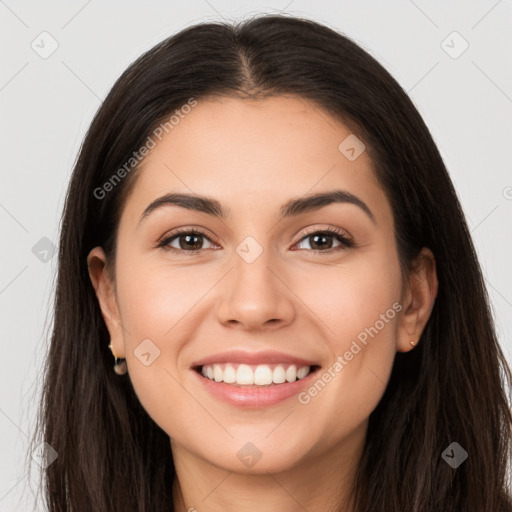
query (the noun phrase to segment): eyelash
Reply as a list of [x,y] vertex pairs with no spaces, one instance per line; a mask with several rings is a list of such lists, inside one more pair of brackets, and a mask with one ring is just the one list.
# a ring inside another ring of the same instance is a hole
[[[342,245],[338,247],[332,248],[326,250],[312,249],[307,251],[317,254],[324,253],[331,254],[349,248],[355,247],[355,243],[350,239],[346,237],[342,231],[335,228],[325,229],[313,229],[305,233],[303,237],[297,241],[295,245],[301,242],[306,238],[314,234],[330,235],[335,237]],[[171,233],[160,242],[156,246],[174,253],[188,253],[191,255],[195,255],[202,251],[202,249],[194,250],[189,250],[179,249],[172,247],[168,247],[168,244],[175,239],[184,234],[193,234],[202,236],[212,243],[214,243],[207,234],[200,230],[187,228],[181,228]]]

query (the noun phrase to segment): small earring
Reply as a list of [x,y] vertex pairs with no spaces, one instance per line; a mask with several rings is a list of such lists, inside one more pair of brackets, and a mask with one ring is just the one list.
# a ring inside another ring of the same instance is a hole
[[[416,342],[414,341],[410,341],[411,346],[412,346],[414,347]],[[412,334],[413,336],[415,333],[415,329],[417,328],[414,328],[414,330]]]
[[110,342],[109,347],[113,354],[115,359],[114,370],[116,374],[121,375],[126,374],[127,372],[127,367],[126,360],[123,358],[119,358],[114,352],[112,345]]

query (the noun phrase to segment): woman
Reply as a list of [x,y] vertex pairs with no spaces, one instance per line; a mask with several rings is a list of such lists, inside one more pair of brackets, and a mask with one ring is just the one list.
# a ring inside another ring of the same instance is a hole
[[497,340],[483,279],[461,207],[443,162],[423,120],[402,88],[376,60],[345,36],[312,21],[283,16],[261,16],[237,25],[206,23],[187,28],[145,53],[123,73],[98,111],[85,138],[72,177],[63,214],[53,330],[40,413],[41,438],[59,454],[45,469],[45,494],[49,511],[149,511],[320,510],[354,512],[512,511],[508,474],[512,417],[507,401],[512,377]]

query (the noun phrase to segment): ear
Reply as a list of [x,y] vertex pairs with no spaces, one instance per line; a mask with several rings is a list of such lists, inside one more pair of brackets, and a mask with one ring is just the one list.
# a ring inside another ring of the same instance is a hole
[[110,335],[113,353],[118,357],[124,358],[124,345],[123,330],[120,318],[118,304],[113,281],[107,269],[107,260],[104,252],[101,247],[95,247],[88,255],[87,260],[89,275],[97,296],[102,314],[104,320]]
[[415,262],[415,270],[411,273],[408,284],[406,282],[406,292],[402,302],[403,308],[398,327],[397,347],[397,351],[402,352],[407,352],[415,347],[410,343],[413,342],[417,345],[421,335],[429,319],[438,290],[438,282],[434,255],[430,249],[424,247],[420,252]]

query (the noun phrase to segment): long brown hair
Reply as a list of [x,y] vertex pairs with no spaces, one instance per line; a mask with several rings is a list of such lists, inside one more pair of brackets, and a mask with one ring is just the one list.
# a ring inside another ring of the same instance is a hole
[[[120,377],[113,372],[109,338],[88,273],[87,255],[94,246],[103,246],[110,261],[114,261],[116,234],[121,208],[137,176],[137,165],[99,199],[95,193],[124,165],[158,125],[191,99],[221,96],[256,98],[279,95],[298,95],[343,121],[365,143],[377,176],[393,208],[398,254],[405,273],[422,247],[429,247],[435,255],[439,286],[436,302],[418,347],[409,353],[397,353],[387,391],[370,417],[366,443],[353,494],[354,512],[512,511],[508,465],[510,459],[512,420],[509,402],[512,376],[496,336],[483,278],[461,206],[445,166],[428,129],[409,97],[383,66],[353,41],[323,24],[290,16],[262,15],[236,24],[219,22],[194,25],[165,40],[138,58],[119,78],[97,112],[83,142],[68,189],[62,220],[52,332],[45,369],[43,390],[33,446],[46,441],[59,455],[44,471],[44,495],[49,511],[100,512],[160,512],[172,510],[173,464],[168,435],[155,424],[138,401],[128,375]],[[468,459],[455,470],[442,459],[442,452],[454,441],[468,452]]]

